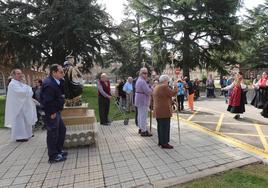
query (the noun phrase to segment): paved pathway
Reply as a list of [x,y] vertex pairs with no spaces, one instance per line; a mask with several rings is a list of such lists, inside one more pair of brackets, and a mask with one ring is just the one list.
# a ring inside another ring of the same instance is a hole
[[68,150],[69,154],[68,158],[65,162],[54,164],[48,164],[47,152],[45,142],[45,132],[39,131],[35,133],[35,137],[26,143],[21,143],[9,142],[9,131],[5,129],[0,129],[0,187],[76,187],[124,187],[163,187],[187,181],[196,178],[212,174],[258,161],[258,160],[240,149],[227,145],[214,138],[195,130],[188,126],[182,125],[181,138],[181,145],[179,142],[178,134],[176,126],[178,124],[173,119],[171,131],[171,144],[175,146],[173,150],[164,150],[157,146],[157,140],[156,131],[153,130],[154,136],[147,138],[140,137],[137,133],[137,129],[131,120],[128,126],[124,126],[122,122],[115,122],[110,126],[99,126],[98,141],[96,147],[87,147]]
[[212,132],[216,135],[220,135],[233,141],[240,145],[240,147],[257,154],[265,158],[268,158],[268,125],[267,118],[262,117],[260,114],[261,110],[256,108],[249,104],[245,106],[246,112],[242,115],[242,119],[237,120],[233,118],[234,114],[227,112],[227,104],[225,104],[223,97],[219,97],[215,99],[208,99],[201,96],[201,99],[195,102],[195,109],[197,110],[194,114],[188,111],[180,112],[180,117],[188,121],[189,126],[192,122],[196,126],[202,127]]

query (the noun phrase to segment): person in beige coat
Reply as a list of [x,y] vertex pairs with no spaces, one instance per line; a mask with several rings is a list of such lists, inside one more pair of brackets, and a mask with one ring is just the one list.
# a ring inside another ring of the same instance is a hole
[[174,83],[174,89],[170,88],[169,83],[170,78],[166,75],[161,75],[159,79],[159,84],[154,88],[153,95],[153,103],[154,115],[157,121],[157,127],[158,137],[159,143],[157,144],[163,148],[170,149],[174,148],[172,147],[174,146],[169,145],[170,137],[170,119],[172,116],[172,97],[176,96],[177,92],[178,92],[178,88],[176,83]]

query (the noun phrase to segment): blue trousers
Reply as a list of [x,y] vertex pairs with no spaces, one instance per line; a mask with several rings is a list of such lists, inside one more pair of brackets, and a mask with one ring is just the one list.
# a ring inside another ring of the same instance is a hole
[[54,119],[49,118],[51,117],[46,116],[45,121],[47,132],[47,141],[48,155],[50,159],[51,159],[61,152],[63,150],[63,146],[65,138],[66,132],[66,128],[62,119],[61,116],[60,112],[56,113],[56,118]]

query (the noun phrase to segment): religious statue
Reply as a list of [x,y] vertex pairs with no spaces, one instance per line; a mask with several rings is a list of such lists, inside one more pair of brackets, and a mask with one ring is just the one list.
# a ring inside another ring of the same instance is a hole
[[75,66],[74,63],[74,56],[68,55],[66,58],[66,60],[63,67],[64,67],[65,77],[64,76],[65,82],[64,81],[65,100],[66,98],[65,105],[68,106],[78,106],[82,105],[81,96],[81,95],[83,91],[82,77],[82,73],[79,71],[78,66]]

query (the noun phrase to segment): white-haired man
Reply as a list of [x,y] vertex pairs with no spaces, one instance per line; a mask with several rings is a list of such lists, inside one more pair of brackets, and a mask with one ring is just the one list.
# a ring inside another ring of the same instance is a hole
[[176,95],[178,91],[177,83],[174,82],[174,89],[172,89],[168,86],[170,78],[166,75],[161,75],[159,79],[159,84],[154,88],[153,97],[154,104],[153,107],[154,111],[154,115],[157,121],[157,125],[158,139],[159,140],[158,145],[162,147],[162,148],[171,149],[174,147],[170,145],[169,146],[170,136],[170,119],[172,115],[172,97],[176,96]]
[[147,68],[141,68],[140,70],[139,77],[136,83],[135,88],[136,88],[135,95],[135,106],[137,107],[138,111],[138,119],[139,133],[143,136],[145,137],[152,136],[152,134],[148,132],[147,125],[147,120],[148,112],[150,104],[150,97],[153,91],[149,84],[147,82],[148,76],[148,72]]
[[123,88],[123,90],[126,94],[127,110],[128,112],[133,111],[133,84],[132,86],[133,79],[132,77],[128,77],[127,81],[124,85]]

